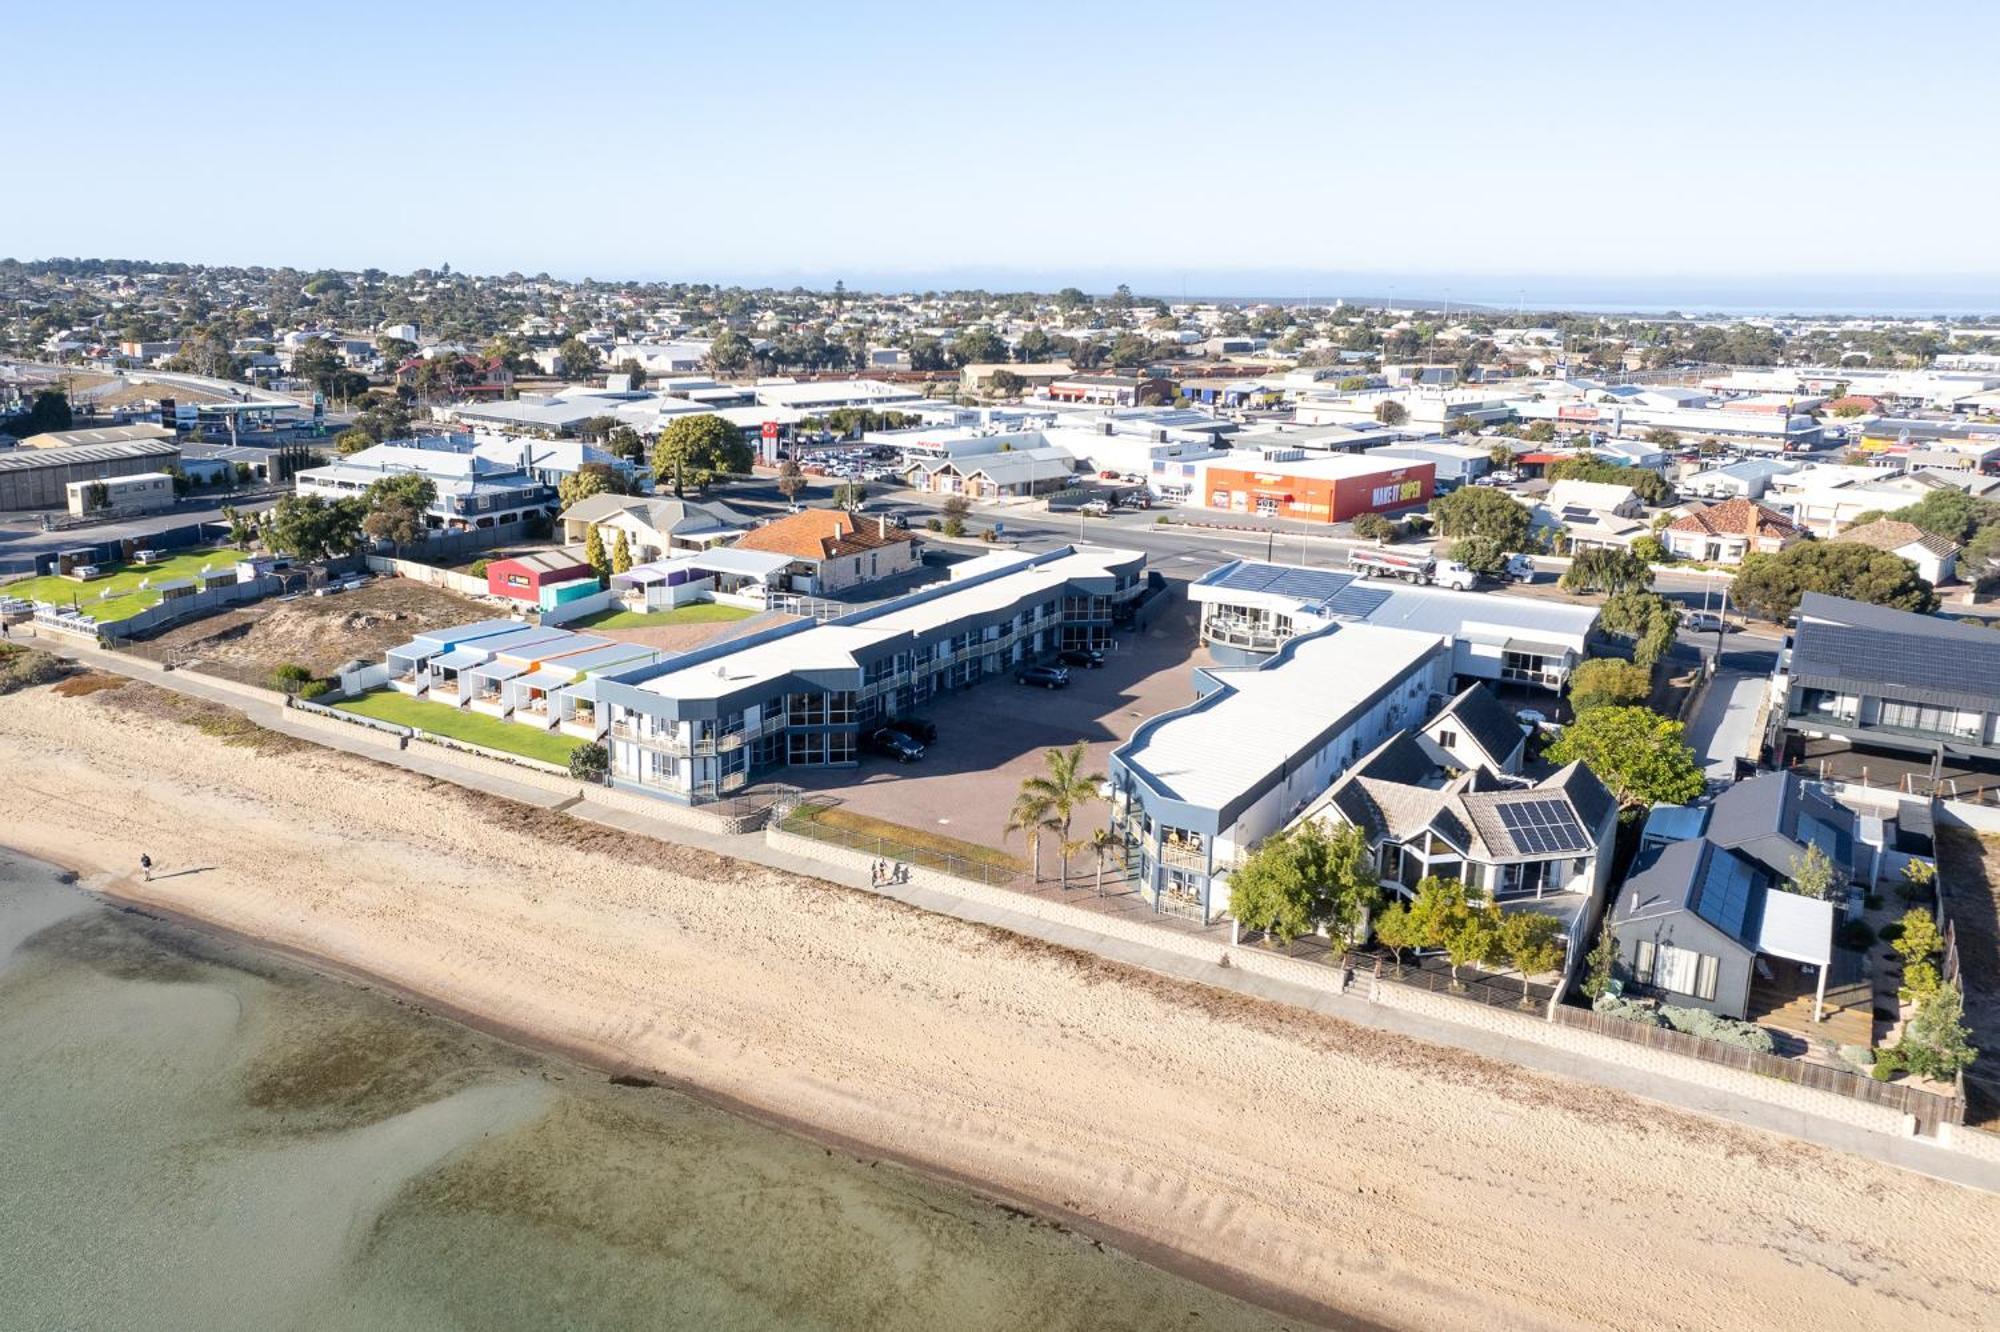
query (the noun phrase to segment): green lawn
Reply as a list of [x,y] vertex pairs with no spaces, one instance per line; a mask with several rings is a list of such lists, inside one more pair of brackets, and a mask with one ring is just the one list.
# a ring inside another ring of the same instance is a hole
[[640,612],[611,609],[568,623],[565,627],[581,630],[595,628],[616,629],[671,625],[732,622],[749,617],[753,612],[747,609],[708,602],[694,602],[666,611]]
[[337,709],[565,767],[573,750],[585,741],[569,736],[410,696],[391,689],[380,689],[334,705]]
[[[157,581],[197,575],[205,563],[220,568],[234,565],[236,552],[204,548],[178,553],[154,565],[112,565],[108,574],[85,582],[53,575],[4,584],[0,589],[4,595],[68,606],[74,603],[80,611],[106,623],[124,619],[159,602],[159,593],[138,586],[142,580]],[[100,599],[107,589],[115,595]]]

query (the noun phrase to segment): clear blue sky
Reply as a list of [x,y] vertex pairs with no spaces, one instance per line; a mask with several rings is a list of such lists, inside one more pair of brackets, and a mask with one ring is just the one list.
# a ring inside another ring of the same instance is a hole
[[1135,280],[1142,288],[1301,281],[1325,272],[1491,289],[1542,274],[1748,282],[1831,273],[1909,286],[1915,275],[1998,274],[1991,68],[2000,8],[1989,3],[1385,4],[955,4],[435,5],[18,4],[8,15],[9,158],[49,176],[0,221],[0,254],[150,257],[212,262],[541,271],[578,276],[873,283],[963,275],[997,285]]

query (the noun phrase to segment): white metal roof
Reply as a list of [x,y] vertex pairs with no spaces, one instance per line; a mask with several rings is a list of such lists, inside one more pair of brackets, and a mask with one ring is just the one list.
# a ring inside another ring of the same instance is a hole
[[1225,687],[1143,729],[1118,755],[1129,769],[1166,797],[1209,808],[1221,808],[1240,797],[1325,731],[1345,719],[1387,683],[1399,679],[1445,642],[1442,635],[1356,624],[1293,643],[1287,655],[1260,669],[1210,671]]
[[1833,907],[1831,902],[1773,888],[1764,893],[1764,905],[1756,943],[1757,951],[1781,958],[1824,966],[1831,962],[1833,942]]

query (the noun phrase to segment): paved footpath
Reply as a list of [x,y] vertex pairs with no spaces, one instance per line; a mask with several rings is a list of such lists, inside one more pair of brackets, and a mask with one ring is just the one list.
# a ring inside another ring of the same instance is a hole
[[1963,1185],[2000,1193],[2000,1164],[1960,1154],[1929,1139],[1900,1138],[1531,1042],[1375,1004],[1365,997],[1365,985],[1341,996],[991,905],[913,884],[875,887],[857,870],[769,847],[760,835],[712,833],[625,810],[584,802],[454,761],[451,751],[419,742],[402,751],[297,723],[275,695],[251,695],[188,671],[160,672],[156,664],[97,649],[44,639],[39,645],[88,665],[235,709],[268,729],[516,801],[654,838],[890,896],[927,911],[977,922],[1180,979],[1317,1012],[1355,1023],[1598,1085],[1734,1123],[1775,1132]]

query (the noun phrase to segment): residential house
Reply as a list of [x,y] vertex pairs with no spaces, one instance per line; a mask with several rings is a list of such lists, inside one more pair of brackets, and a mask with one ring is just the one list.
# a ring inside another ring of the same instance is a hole
[[1563,479],[1550,486],[1535,514],[1536,525],[1558,529],[1570,554],[1592,549],[1629,549],[1632,542],[1652,530],[1644,518],[1644,505],[1631,486]]
[[1740,563],[1747,554],[1778,552],[1804,537],[1804,533],[1781,513],[1748,499],[1734,498],[1714,504],[1695,507],[1663,529],[1661,537],[1670,552],[1678,558],[1725,564]]
[[608,552],[621,532],[626,538],[634,564],[648,563],[681,554],[704,551],[730,541],[749,527],[750,519],[725,505],[670,497],[623,495],[601,492],[582,499],[562,512],[559,519],[564,544],[581,545],[587,542],[591,530],[596,529]]
[[921,563],[918,543],[911,532],[891,526],[886,518],[868,519],[843,510],[809,508],[754,528],[735,541],[733,549],[784,554],[792,559],[785,579],[791,592],[821,595],[837,592],[916,569]]
[[419,475],[432,481],[437,494],[426,515],[427,526],[434,530],[459,531],[538,519],[555,512],[555,490],[515,462],[502,461],[467,453],[386,442],[296,474],[296,487],[300,494],[318,494],[335,499],[362,494],[376,481],[403,475]]
[[1928,533],[1909,522],[1885,518],[1843,531],[1834,539],[1864,545],[1899,556],[1914,565],[1920,578],[1935,585],[1954,578],[1959,547],[1947,539]]
[[1809,592],[1803,596],[1775,676],[1771,744],[1787,761],[1824,757],[1843,748],[1880,752],[1928,763],[1932,779],[1941,777],[1946,763],[1982,773],[2000,770],[2000,632],[1950,620]]

